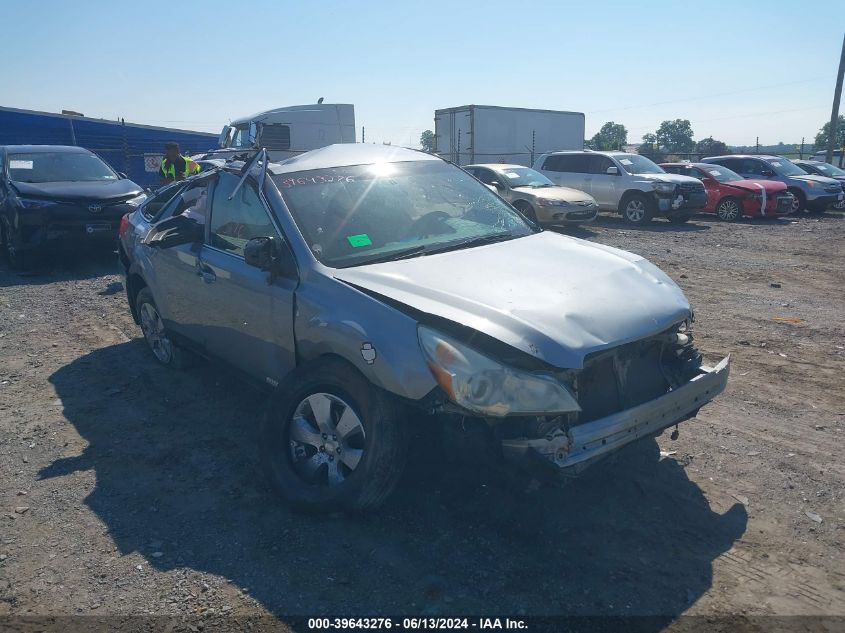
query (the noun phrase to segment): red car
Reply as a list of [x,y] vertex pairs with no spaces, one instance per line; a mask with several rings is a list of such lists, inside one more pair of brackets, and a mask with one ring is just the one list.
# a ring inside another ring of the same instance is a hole
[[720,165],[704,163],[666,163],[660,165],[666,172],[694,177],[702,181],[708,196],[708,201],[702,212],[714,213],[722,220],[729,222],[737,220],[744,216],[755,217],[777,217],[786,215],[792,211],[793,197],[784,183],[770,180],[749,180]]

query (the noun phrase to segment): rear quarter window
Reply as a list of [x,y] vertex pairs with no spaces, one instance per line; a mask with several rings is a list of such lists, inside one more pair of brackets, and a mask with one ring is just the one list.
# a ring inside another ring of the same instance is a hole
[[543,165],[542,169],[556,172],[579,173],[589,173],[589,156],[585,155],[569,154],[562,154],[560,155],[553,155],[546,158]]

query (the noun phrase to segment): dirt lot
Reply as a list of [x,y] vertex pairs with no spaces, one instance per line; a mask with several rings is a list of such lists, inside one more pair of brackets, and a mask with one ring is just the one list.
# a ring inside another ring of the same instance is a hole
[[61,257],[33,275],[15,275],[0,263],[0,615],[151,614],[185,617],[208,628],[237,616],[424,614],[646,614],[845,615],[843,423],[845,419],[845,216],[831,212],[822,218],[723,224],[700,218],[681,228],[659,221],[646,230],[632,230],[609,216],[575,235],[641,253],[666,271],[682,286],[696,307],[698,343],[711,359],[730,352],[734,362],[728,391],[681,428],[679,440],[644,441],[586,473],[567,488],[522,492],[448,462],[420,463],[410,469],[394,501],[377,516],[317,518],[290,513],[265,486],[257,463],[256,422],[264,396],[209,363],[182,374],[156,366],[128,313],[118,268],[111,256]]

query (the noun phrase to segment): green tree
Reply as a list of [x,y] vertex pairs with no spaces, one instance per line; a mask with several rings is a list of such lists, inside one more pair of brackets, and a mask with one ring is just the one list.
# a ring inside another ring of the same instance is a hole
[[421,133],[420,140],[420,144],[423,150],[432,154],[435,150],[435,142],[436,140],[434,132],[430,130],[426,130]]
[[690,121],[685,119],[676,119],[673,121],[663,121],[657,131],[656,136],[657,142],[660,147],[670,152],[679,153],[687,153],[692,152],[695,147],[695,143],[693,140],[693,132]]
[[[830,131],[830,123],[829,121],[822,126],[815,138],[815,146],[816,150],[826,150]],[[834,148],[838,149],[845,147],[845,115],[839,115],[836,127],[836,136],[834,144]]]
[[621,149],[623,145],[627,144],[627,130],[624,125],[610,121],[605,123],[600,129],[598,133],[594,135],[588,144],[591,149],[604,151]]
[[711,136],[697,142],[695,146],[695,151],[703,156],[715,156],[724,155],[729,153],[728,146],[723,142],[715,139]]
[[663,162],[665,159],[665,154],[662,150],[659,143],[656,134],[652,133],[647,133],[642,136],[642,143],[637,150],[639,154],[647,157],[656,162]]

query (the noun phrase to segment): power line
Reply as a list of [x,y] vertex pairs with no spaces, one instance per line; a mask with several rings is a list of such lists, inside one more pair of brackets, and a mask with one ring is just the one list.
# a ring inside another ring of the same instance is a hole
[[721,93],[715,93],[710,95],[663,101],[609,109],[592,111],[585,113],[590,115],[608,112],[624,111],[648,107],[678,103],[710,99],[715,98],[780,87],[810,83],[824,80],[829,82],[830,76],[826,76],[790,82],[785,82]]

